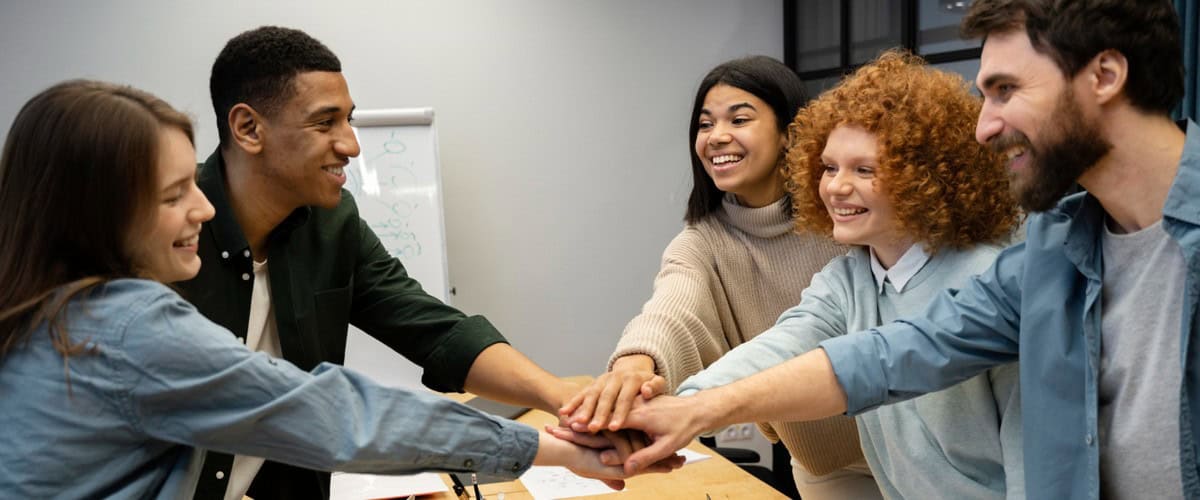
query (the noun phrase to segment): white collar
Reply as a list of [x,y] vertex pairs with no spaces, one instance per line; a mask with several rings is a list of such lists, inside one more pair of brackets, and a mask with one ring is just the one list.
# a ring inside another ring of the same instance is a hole
[[905,286],[920,270],[928,261],[930,257],[924,249],[922,244],[916,243],[911,246],[897,261],[890,269],[884,269],[880,263],[873,249],[870,249],[870,260],[872,273],[877,284],[879,293],[883,293],[885,280],[890,281],[898,292],[902,292]]

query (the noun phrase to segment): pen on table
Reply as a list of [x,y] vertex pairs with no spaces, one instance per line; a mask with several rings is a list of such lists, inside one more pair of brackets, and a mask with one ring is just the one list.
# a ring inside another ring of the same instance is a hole
[[477,480],[477,476],[476,473],[471,473],[471,480],[475,495],[477,500],[483,500],[483,496],[481,494]]
[[452,473],[449,475],[453,483],[453,490],[457,498],[461,500],[465,500],[469,497],[464,486],[461,481],[456,474]]

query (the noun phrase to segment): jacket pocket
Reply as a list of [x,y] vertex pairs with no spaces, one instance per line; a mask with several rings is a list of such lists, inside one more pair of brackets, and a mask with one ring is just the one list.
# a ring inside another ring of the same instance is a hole
[[317,338],[323,352],[322,360],[342,364],[344,361],[350,314],[352,294],[352,290],[350,286],[328,289],[314,292],[313,298],[314,302],[313,309]]

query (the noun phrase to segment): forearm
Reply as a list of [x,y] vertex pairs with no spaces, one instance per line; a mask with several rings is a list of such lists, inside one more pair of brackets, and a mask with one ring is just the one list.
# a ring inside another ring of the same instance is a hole
[[814,420],[844,413],[846,408],[846,398],[823,349],[816,349],[796,358],[730,384],[696,393],[691,405],[697,413],[697,433],[742,422],[769,421],[801,421]]
[[577,389],[574,385],[564,381],[543,369],[527,357],[508,344],[496,343],[483,350],[472,364],[465,382],[466,391],[490,399],[511,404],[539,409],[555,414],[559,408]]
[[815,347],[819,335],[804,328],[805,323],[797,321],[795,325],[778,325],[733,349],[702,371],[683,381],[676,390],[677,394],[686,395],[697,391],[718,387],[753,375],[797,357]]
[[711,260],[710,243],[693,229],[685,229],[668,247],[664,253],[662,267],[654,281],[653,294],[643,306],[641,312],[626,325],[610,360],[609,370],[613,370],[616,360],[632,354],[644,354],[653,359],[655,373],[665,378],[672,389],[686,378],[701,370],[706,363],[716,359],[728,351],[729,347],[724,331],[714,291],[710,285],[713,271],[709,265]]
[[[229,453],[257,456],[314,469],[393,474],[435,470],[469,470],[515,476],[514,463],[522,470],[531,463],[537,435],[523,425],[481,414],[445,398],[426,393],[382,387],[363,376],[338,366],[322,364],[309,375],[284,362],[273,362],[264,356],[241,363],[229,371],[230,382],[237,374],[245,387],[228,387],[218,397],[210,394],[211,376],[189,387],[137,392],[137,411],[149,434],[161,439]],[[227,408],[216,417],[211,408]]]

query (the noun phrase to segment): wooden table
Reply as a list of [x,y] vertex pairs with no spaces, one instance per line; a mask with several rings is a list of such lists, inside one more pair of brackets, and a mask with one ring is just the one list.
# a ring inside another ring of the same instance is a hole
[[[707,495],[713,499],[786,499],[787,497],[701,444],[694,440],[687,448],[712,457],[706,460],[689,464],[671,473],[645,475],[627,479],[625,491],[602,495],[579,497],[584,498],[618,500],[659,499],[705,499]],[[509,482],[480,485],[481,493],[489,500],[497,499],[497,493],[503,492],[506,500],[529,500],[533,498],[518,480]],[[531,410],[516,420],[538,428],[558,422],[556,417],[540,410]],[[458,500],[451,492],[444,492],[421,499]],[[592,377],[568,377],[571,382],[586,383]],[[470,399],[470,395],[448,395],[459,401]],[[442,478],[449,488],[452,484],[448,476],[443,473]]]

